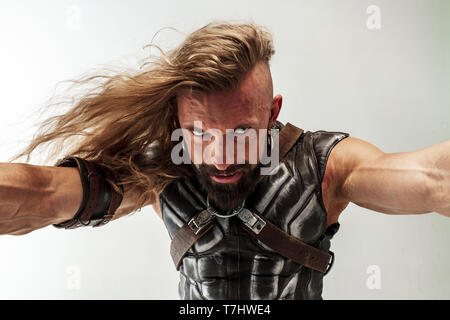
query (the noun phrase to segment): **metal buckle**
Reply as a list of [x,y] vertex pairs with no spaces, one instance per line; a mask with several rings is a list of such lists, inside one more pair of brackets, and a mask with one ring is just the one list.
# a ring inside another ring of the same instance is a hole
[[329,252],[331,256],[331,260],[328,265],[327,269],[324,274],[325,275],[330,271],[334,263],[334,253],[331,251],[329,251]]
[[208,210],[204,210],[199,213],[189,220],[188,225],[194,232],[196,234],[197,234],[206,227],[213,218],[214,217]]
[[245,198],[243,201],[240,207],[235,209],[229,214],[223,214],[219,213],[219,211],[212,206],[211,205],[209,202],[209,196],[207,196],[207,209],[209,213],[215,216],[222,218],[228,218],[232,217],[236,215],[241,211],[244,206],[245,202]]
[[91,219],[89,223],[89,225],[94,224],[91,226],[95,227],[99,227],[104,225],[108,223],[112,220],[113,216],[112,214],[106,214],[106,215],[100,218],[96,219]]
[[256,234],[259,234],[266,224],[266,222],[258,216],[249,210],[245,208],[244,208],[239,212],[238,216],[241,221],[250,229]]

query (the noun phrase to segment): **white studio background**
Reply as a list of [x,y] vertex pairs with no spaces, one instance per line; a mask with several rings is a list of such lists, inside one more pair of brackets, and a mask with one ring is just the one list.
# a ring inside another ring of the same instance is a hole
[[[0,5],[0,71],[0,161],[5,162],[22,148],[34,132],[34,113],[52,93],[57,82],[72,78],[102,65],[131,65],[144,54],[142,47],[150,42],[154,34],[162,27],[174,27],[187,34],[215,19],[252,21],[267,26],[274,35],[276,53],[271,63],[275,94],[283,94],[283,108],[279,119],[283,122],[289,121],[307,130],[343,131],[372,143],[388,153],[417,150],[450,139],[450,3],[444,0],[350,1],[153,1],[60,1],[21,1],[3,0]],[[169,237],[162,222],[149,206],[139,212],[97,229],[88,228],[66,231],[48,227],[23,236],[0,236],[0,299],[177,299],[178,275],[169,256]],[[331,245],[336,257],[335,268],[325,277],[323,297],[327,299],[450,299],[450,220],[436,213],[414,216],[389,216],[350,205],[340,218],[341,228]],[[166,30],[159,33],[155,42],[167,49],[179,43],[182,38],[174,31]]]

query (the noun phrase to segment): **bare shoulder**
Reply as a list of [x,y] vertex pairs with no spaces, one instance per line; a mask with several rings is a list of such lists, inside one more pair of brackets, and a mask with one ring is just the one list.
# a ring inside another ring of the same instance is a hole
[[383,154],[383,152],[370,143],[361,139],[353,137],[348,137],[342,140],[334,146],[329,155],[322,183],[322,195],[325,207],[328,213],[327,226],[337,222],[339,216],[349,203],[349,200],[345,197],[344,186],[347,179],[350,175],[359,165],[365,161],[375,158]]

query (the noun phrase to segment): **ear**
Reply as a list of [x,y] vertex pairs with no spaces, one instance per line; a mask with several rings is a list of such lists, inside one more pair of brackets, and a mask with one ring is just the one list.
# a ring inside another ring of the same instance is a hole
[[278,116],[281,109],[282,103],[282,96],[279,94],[273,98],[270,114],[269,124],[269,128],[271,128],[277,119]]

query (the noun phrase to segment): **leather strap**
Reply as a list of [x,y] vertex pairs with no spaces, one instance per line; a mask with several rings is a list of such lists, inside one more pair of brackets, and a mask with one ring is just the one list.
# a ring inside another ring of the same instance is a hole
[[91,162],[78,157],[71,156],[60,160],[56,163],[56,166],[69,167],[78,167],[83,189],[83,200],[78,210],[72,219],[58,224],[53,224],[57,228],[73,229],[84,226],[91,226],[96,227],[104,225],[112,219],[116,210],[120,205],[123,198],[123,186],[121,185],[122,194],[116,192],[112,187],[105,179],[105,177],[111,178],[111,174],[107,171],[103,171],[100,167]]
[[[115,212],[120,205],[123,199],[123,187],[121,184],[120,186],[122,193],[122,194],[115,192],[115,191],[111,186],[109,190],[110,198],[108,209],[106,213],[101,217],[99,222],[92,226],[95,227],[99,227],[104,225],[111,221],[115,213]],[[106,173],[107,178],[112,179],[111,173],[107,170]]]
[[279,134],[279,159],[282,159],[288,152],[299,138],[303,132],[303,129],[297,127],[288,122],[280,131]]
[[[171,246],[170,253],[178,271],[181,264],[182,259],[194,244],[197,241],[213,227],[212,218],[205,220],[200,228],[192,228],[192,226],[196,224],[195,221],[200,219],[200,215],[204,215],[206,218],[205,210],[193,216],[191,220],[178,230],[171,242]],[[279,159],[282,159],[293,146],[304,131],[288,122],[285,126],[282,127],[279,133]]]
[[238,217],[243,221],[242,227],[252,236],[281,255],[297,263],[326,274],[331,267],[334,259],[334,253],[329,254],[304,242],[290,235],[273,224],[260,214],[254,209],[249,209],[245,208],[239,213]]
[[203,210],[197,214],[177,232],[175,236],[171,242],[170,253],[171,255],[177,270],[179,270],[182,260],[188,251],[195,243],[198,240],[210,230],[214,226],[211,222],[214,216],[211,215],[207,210]]

